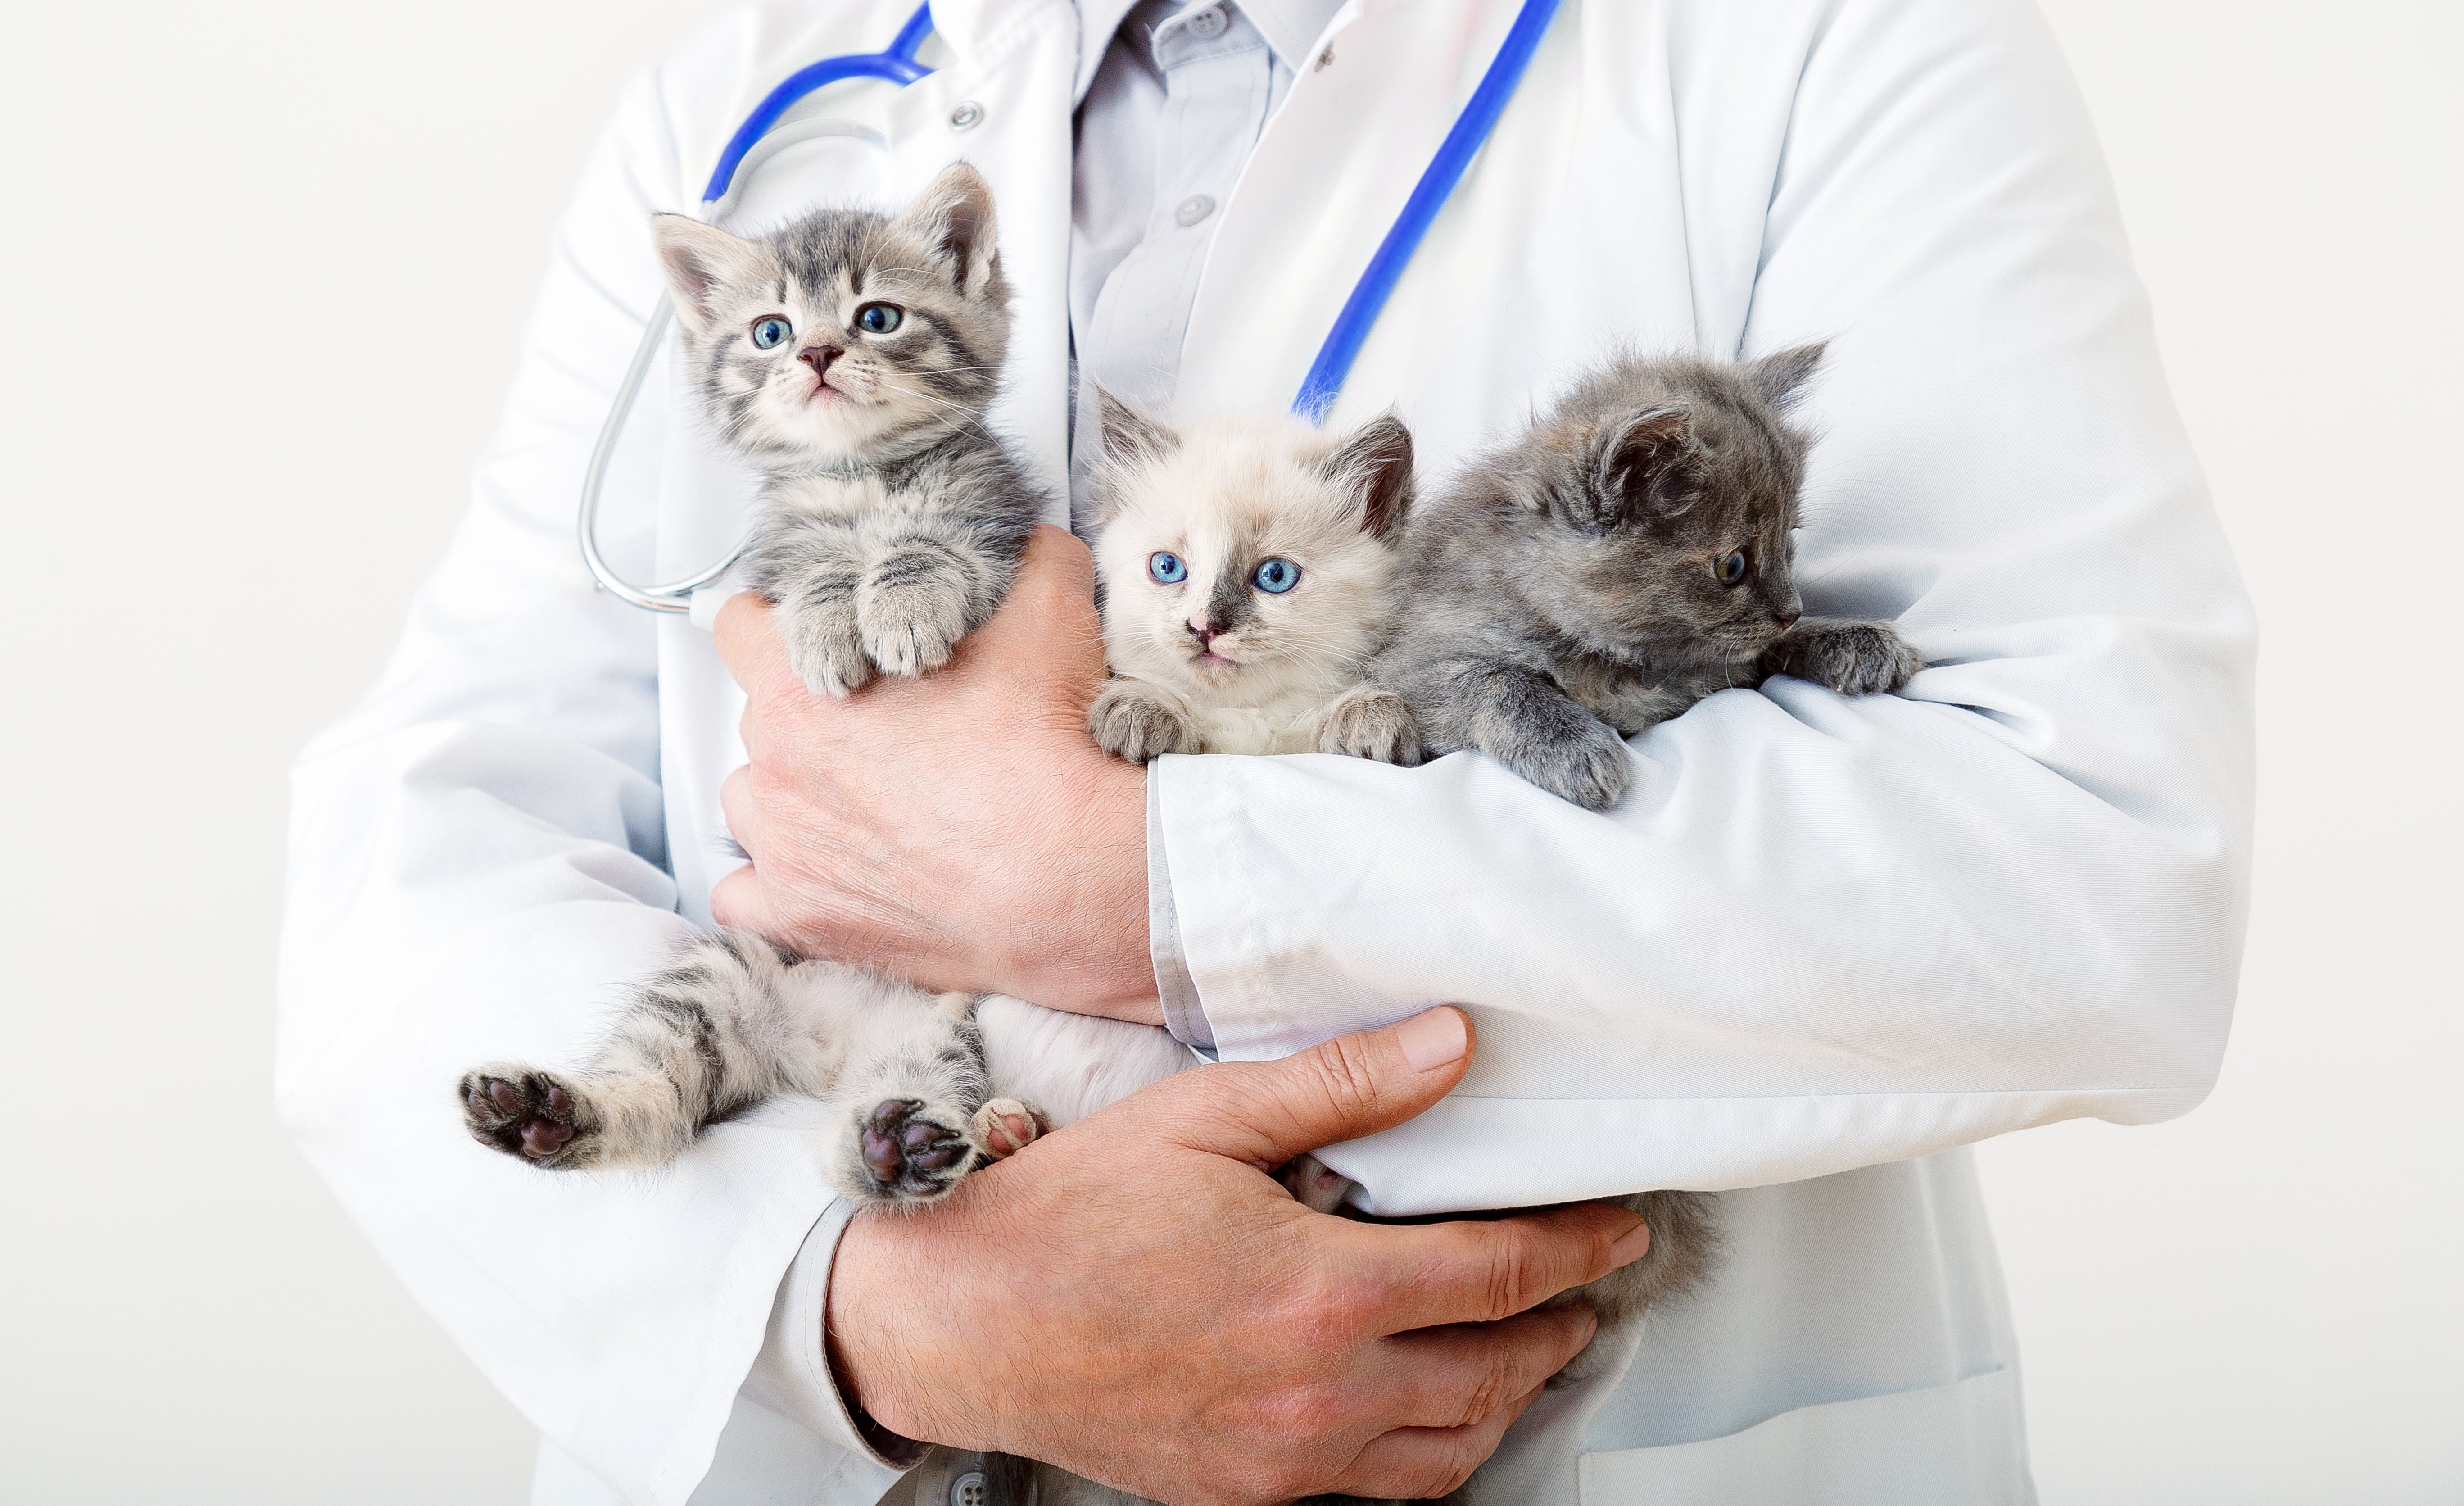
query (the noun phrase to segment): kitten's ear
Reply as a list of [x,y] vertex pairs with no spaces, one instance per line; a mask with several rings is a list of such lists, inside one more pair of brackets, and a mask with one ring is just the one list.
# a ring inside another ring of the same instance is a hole
[[1689,411],[1683,405],[1666,405],[1639,410],[1602,429],[1595,453],[1595,486],[1603,510],[1615,515],[1663,520],[1680,517],[1702,496],[1702,454]]
[[1826,342],[1815,342],[1776,352],[1753,362],[1745,368],[1749,381],[1766,401],[1783,413],[1793,408],[1803,395],[1803,390],[1823,359],[1827,346]]
[[994,200],[988,182],[972,166],[962,162],[946,166],[897,217],[897,226],[919,239],[942,262],[961,295],[979,298],[998,269]]
[[1414,452],[1412,436],[1399,417],[1391,410],[1359,427],[1317,463],[1321,476],[1346,490],[1362,503],[1362,529],[1381,541],[1390,538],[1400,528],[1414,497]]
[[1162,458],[1179,450],[1181,438],[1170,427],[1098,384],[1092,384],[1097,397],[1102,452],[1107,462],[1127,465]]
[[758,245],[680,213],[660,213],[653,216],[653,239],[679,320],[695,334],[704,331],[716,314],[715,304],[717,292],[730,283],[745,280],[754,274],[762,254]]

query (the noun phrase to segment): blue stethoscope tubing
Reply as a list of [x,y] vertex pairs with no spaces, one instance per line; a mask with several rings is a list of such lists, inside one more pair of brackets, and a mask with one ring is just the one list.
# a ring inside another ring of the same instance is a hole
[[[1290,408],[1295,414],[1319,423],[1340,393],[1360,350],[1427,233],[1507,108],[1557,9],[1560,0],[1525,0],[1505,40],[1337,315]],[[699,218],[714,223],[733,206],[744,168],[786,145],[825,135],[848,135],[877,140],[871,131],[849,122],[820,121],[803,129],[773,133],[778,122],[794,105],[821,87],[852,78],[883,79],[904,87],[932,72],[915,58],[933,28],[929,0],[912,14],[885,52],[826,57],[792,74],[767,94],[728,141],[703,194]],[[600,554],[595,538],[595,517],[614,449],[673,318],[671,301],[663,296],[645,330],[593,451],[584,480],[578,521],[581,554],[601,587],[638,608],[671,613],[689,612],[693,593],[720,580],[741,556],[743,544],[693,578],[640,587],[621,579]]]

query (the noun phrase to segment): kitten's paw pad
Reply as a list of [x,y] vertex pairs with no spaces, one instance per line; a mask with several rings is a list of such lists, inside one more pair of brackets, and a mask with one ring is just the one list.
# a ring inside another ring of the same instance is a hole
[[1130,762],[1144,764],[1162,754],[1199,751],[1199,740],[1195,723],[1185,713],[1129,681],[1113,680],[1099,696],[1089,713],[1089,730],[1103,750]]
[[857,618],[865,650],[883,674],[917,675],[942,666],[970,628],[977,572],[956,548],[933,540],[913,540],[894,547],[868,572],[856,594]]
[[1348,1179],[1327,1167],[1312,1155],[1304,1154],[1287,1164],[1277,1173],[1278,1179],[1297,1201],[1318,1212],[1332,1214],[1344,1202],[1352,1185]]
[[1782,672],[1818,683],[1839,694],[1853,696],[1894,692],[1903,687],[1923,666],[1922,655],[1889,623],[1851,622],[1819,625],[1793,641],[1784,642]]
[[1005,1159],[1051,1129],[1049,1121],[1040,1109],[1012,1098],[997,1098],[986,1103],[971,1119],[970,1137],[990,1160]]
[[1347,694],[1329,709],[1319,731],[1318,751],[1403,765],[1419,764],[1423,755],[1419,721],[1402,698],[1388,691],[1364,688]]
[[864,1114],[859,1140],[862,1163],[871,1196],[882,1201],[913,1204],[932,1201],[945,1194],[970,1168],[977,1152],[964,1116],[912,1098],[892,1098],[880,1101]]
[[499,1063],[466,1073],[458,1085],[467,1130],[481,1143],[544,1167],[560,1169],[586,1164],[597,1150],[596,1118],[584,1095],[555,1074]]
[[843,698],[874,677],[874,664],[868,655],[861,633],[855,598],[851,591],[817,589],[780,604],[780,621],[791,666],[814,696]]

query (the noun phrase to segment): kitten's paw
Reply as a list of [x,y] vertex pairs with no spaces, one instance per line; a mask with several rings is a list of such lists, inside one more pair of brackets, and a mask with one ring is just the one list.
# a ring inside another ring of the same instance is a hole
[[1012,1098],[996,1098],[986,1103],[970,1120],[970,1138],[989,1160],[1001,1160],[1017,1152],[1052,1128],[1049,1119],[1040,1109]]
[[1304,1154],[1285,1165],[1277,1174],[1278,1179],[1297,1201],[1318,1212],[1331,1214],[1341,1207],[1352,1185],[1349,1179],[1326,1166],[1311,1154]]
[[1089,730],[1106,752],[1139,764],[1163,754],[1199,751],[1200,742],[1195,722],[1181,709],[1155,697],[1151,691],[1133,680],[1115,679],[1110,682],[1091,707],[1089,716]]
[[875,672],[861,635],[855,596],[847,590],[814,589],[779,604],[779,617],[791,666],[814,696],[843,698],[869,681]]
[[1898,691],[1924,666],[1922,656],[1891,624],[1879,622],[1817,621],[1799,625],[1783,638],[1773,653],[1773,671],[1821,684],[1840,694],[1855,696]]
[[871,1203],[917,1207],[944,1197],[973,1166],[979,1151],[969,1133],[972,1115],[912,1097],[883,1099],[861,1113],[857,1138],[858,1164],[849,1191]]
[[550,1169],[567,1169],[586,1165],[596,1159],[600,1143],[599,1121],[586,1095],[561,1076],[511,1064],[491,1064],[463,1074],[458,1087],[467,1130],[483,1144]]
[[957,548],[934,539],[910,539],[895,545],[868,571],[856,593],[856,609],[864,649],[883,674],[914,676],[942,666],[970,628],[976,572]]
[[1501,760],[1529,782],[1582,808],[1595,811],[1611,809],[1622,800],[1632,781],[1631,758],[1623,740],[1605,724],[1593,720],[1589,725],[1551,742],[1531,739]]
[[1421,763],[1422,749],[1419,721],[1401,698],[1389,691],[1364,686],[1347,693],[1329,708],[1321,722],[1317,742],[1318,751],[1409,766]]

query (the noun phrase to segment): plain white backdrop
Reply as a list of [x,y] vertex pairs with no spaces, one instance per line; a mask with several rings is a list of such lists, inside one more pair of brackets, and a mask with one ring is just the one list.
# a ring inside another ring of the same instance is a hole
[[[411,591],[454,525],[566,188],[624,79],[725,8],[715,0],[432,0],[420,6],[49,2],[12,7],[0,57],[0,291],[11,302],[0,363],[0,773],[7,1083],[0,1124],[0,1500],[72,1503],[503,1503],[526,1497],[531,1432],[396,1288],[277,1131],[270,1095],[272,961],[288,757],[373,680]],[[2455,1084],[2464,1062],[2464,992],[2455,976],[2458,685],[2447,612],[2459,558],[2464,106],[2464,11],[2446,0],[2047,0],[2111,155],[2173,376],[2263,622],[2260,866],[2238,1019],[2222,1086],[2199,1114],[2155,1129],[2067,1125],[1993,1142],[1982,1153],[2023,1342],[2037,1476],[2049,1506],[2464,1502],[2464,1303]]]

